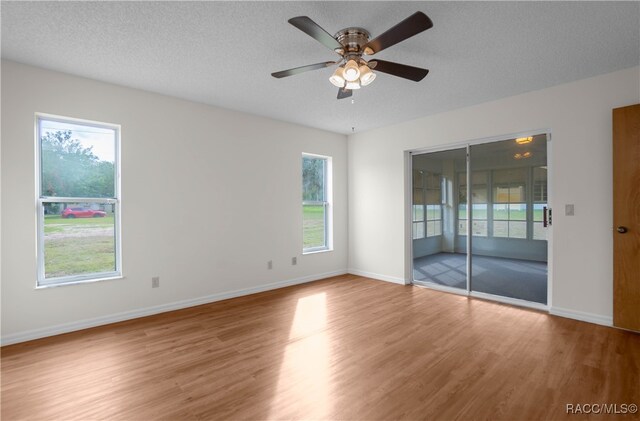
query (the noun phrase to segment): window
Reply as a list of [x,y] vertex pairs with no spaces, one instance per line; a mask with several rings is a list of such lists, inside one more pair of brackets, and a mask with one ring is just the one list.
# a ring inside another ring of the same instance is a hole
[[[547,240],[547,231],[543,226],[543,210],[547,205],[547,167],[521,167],[489,171],[472,172],[472,193],[473,219],[472,232],[474,236],[542,240]],[[458,177],[458,235],[466,235],[467,223],[466,172],[459,172]],[[486,195],[491,191],[490,198]]]
[[413,202],[412,206],[413,222],[413,239],[438,236],[442,235],[442,178],[440,174],[435,174],[422,170],[414,170],[413,177]]
[[527,239],[527,204],[525,187],[527,179],[527,168],[517,168],[505,170],[495,170],[492,175],[493,179],[493,237],[519,238]]
[[426,227],[426,236],[430,237],[442,235],[442,187],[441,174],[424,173],[425,195],[425,205],[426,209],[425,213]]
[[422,170],[413,170],[413,198],[412,205],[413,239],[420,239],[425,237],[425,220],[424,197],[424,179]]
[[302,154],[302,197],[303,219],[303,253],[330,250],[331,230],[331,180],[331,158],[321,156]]
[[547,207],[547,167],[534,167],[533,170],[533,240],[547,240],[547,231],[543,225],[543,215],[544,207]]
[[118,277],[121,276],[119,193],[119,126],[37,114],[36,119],[37,166],[38,244],[38,287]]
[[[487,237],[488,233],[488,203],[487,186],[488,182],[487,177],[487,172],[475,171],[471,173],[472,213],[472,227],[471,231],[473,236]],[[467,235],[467,198],[466,173],[462,172],[458,174],[458,235]]]
[[467,187],[466,172],[460,172],[457,177],[458,181],[457,185],[458,197],[458,210],[457,215],[458,227],[458,235],[465,236],[467,235]]

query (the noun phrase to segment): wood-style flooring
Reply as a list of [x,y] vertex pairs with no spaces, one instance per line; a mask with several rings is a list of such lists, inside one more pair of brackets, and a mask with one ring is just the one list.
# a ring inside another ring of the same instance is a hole
[[[640,335],[527,310],[411,286],[403,286],[348,275],[29,342],[1,348],[1,419],[69,420],[312,419],[366,420],[384,419],[473,420],[508,420],[585,419],[585,415],[566,415],[566,404],[640,404]],[[638,414],[590,416],[595,420],[637,418]]]

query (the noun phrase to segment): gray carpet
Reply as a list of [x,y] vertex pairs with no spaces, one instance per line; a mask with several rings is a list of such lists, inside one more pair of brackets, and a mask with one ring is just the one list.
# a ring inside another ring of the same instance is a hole
[[[545,304],[547,303],[547,263],[523,260],[480,256],[472,256],[472,290],[480,292],[525,300]],[[456,288],[466,289],[466,255],[455,253],[440,253],[432,255],[414,259],[414,280],[438,284]]]

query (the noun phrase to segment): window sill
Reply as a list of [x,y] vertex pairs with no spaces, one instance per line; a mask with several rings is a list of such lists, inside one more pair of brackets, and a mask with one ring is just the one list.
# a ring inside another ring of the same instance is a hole
[[317,254],[320,253],[331,252],[334,250],[331,248],[324,248],[326,249],[313,250],[307,251],[303,251],[302,254],[303,255]]
[[101,278],[89,279],[73,281],[57,283],[53,284],[41,285],[36,285],[35,289],[45,289],[57,287],[61,287],[82,284],[86,284],[107,281],[124,279],[124,276],[120,275],[115,275],[113,276],[105,277]]

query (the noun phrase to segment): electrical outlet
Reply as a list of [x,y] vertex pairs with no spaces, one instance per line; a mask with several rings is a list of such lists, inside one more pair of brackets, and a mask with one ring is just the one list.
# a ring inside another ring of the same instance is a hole
[[292,261],[291,264],[293,265],[297,265],[297,257],[292,257]]
[[152,288],[159,288],[160,284],[160,279],[157,275],[156,277],[152,277]]
[[270,271],[273,267],[273,263],[271,259],[269,262],[268,260],[267,266]]

